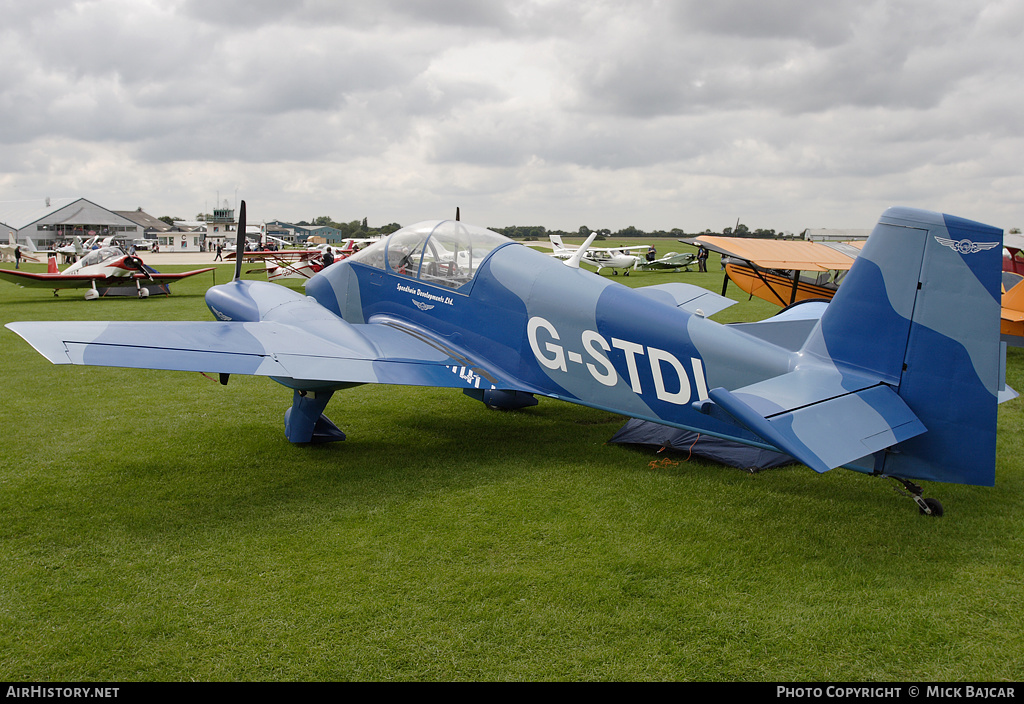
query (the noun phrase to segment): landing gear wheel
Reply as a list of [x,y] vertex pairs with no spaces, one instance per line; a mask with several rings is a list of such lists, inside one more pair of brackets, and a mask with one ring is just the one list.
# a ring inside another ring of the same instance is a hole
[[924,507],[919,506],[920,513],[930,515],[934,517],[942,517],[944,512],[942,505],[937,499],[931,498],[926,498],[922,499]]
[[906,480],[893,477],[888,477],[899,484],[902,484],[902,488],[894,487],[894,490],[901,495],[909,497],[917,504],[920,514],[936,517],[941,517],[944,513],[942,505],[937,499],[922,497],[923,491],[922,487]]

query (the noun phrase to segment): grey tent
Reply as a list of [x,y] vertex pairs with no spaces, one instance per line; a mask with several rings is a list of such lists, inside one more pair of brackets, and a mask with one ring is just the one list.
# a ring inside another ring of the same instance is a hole
[[734,467],[755,471],[797,463],[790,455],[749,446],[729,440],[663,425],[649,421],[632,418],[609,440],[609,443],[639,445],[657,448],[664,448],[695,455]]

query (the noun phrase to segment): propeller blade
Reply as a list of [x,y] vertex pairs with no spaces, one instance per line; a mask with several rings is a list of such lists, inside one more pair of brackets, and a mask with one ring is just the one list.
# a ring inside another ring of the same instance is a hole
[[240,205],[239,221],[237,227],[236,253],[235,262],[235,271],[234,280],[239,280],[241,276],[241,272],[246,238],[245,239],[246,225],[246,205],[244,199]]

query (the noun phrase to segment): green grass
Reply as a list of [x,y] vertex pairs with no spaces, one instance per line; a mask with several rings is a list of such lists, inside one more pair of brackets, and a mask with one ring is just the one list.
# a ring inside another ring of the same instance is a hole
[[[327,413],[350,436],[347,442],[315,447],[294,447],[283,438],[283,417],[291,392],[264,378],[233,377],[226,387],[199,374],[52,366],[13,333],[2,330],[4,454],[0,458],[0,681],[429,680],[1016,681],[1024,669],[1021,598],[1024,581],[1024,466],[1018,446],[1024,418],[1021,400],[1002,405],[996,488],[929,485],[948,510],[942,519],[924,518],[885,481],[839,470],[820,475],[800,466],[752,474],[678,456],[662,465],[650,453],[604,444],[624,421],[620,416],[549,400],[520,412],[495,412],[453,390],[365,386],[337,393]],[[83,301],[77,292],[50,293],[0,285],[0,321],[79,319],[210,319],[201,296],[212,280],[205,275],[173,285],[171,298]],[[632,286],[682,279],[721,290],[717,261],[709,274],[638,273],[617,279]],[[717,317],[760,319],[777,310],[756,300],[742,302]],[[1024,355],[1010,350],[1009,382],[1024,389]]]

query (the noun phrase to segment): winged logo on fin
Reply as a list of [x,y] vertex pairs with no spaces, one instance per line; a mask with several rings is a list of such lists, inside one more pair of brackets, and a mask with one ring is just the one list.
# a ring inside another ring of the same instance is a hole
[[935,237],[936,241],[940,244],[949,248],[961,254],[973,254],[982,251],[994,248],[1000,244],[999,242],[993,242],[977,243],[967,239],[957,241],[945,238]]

